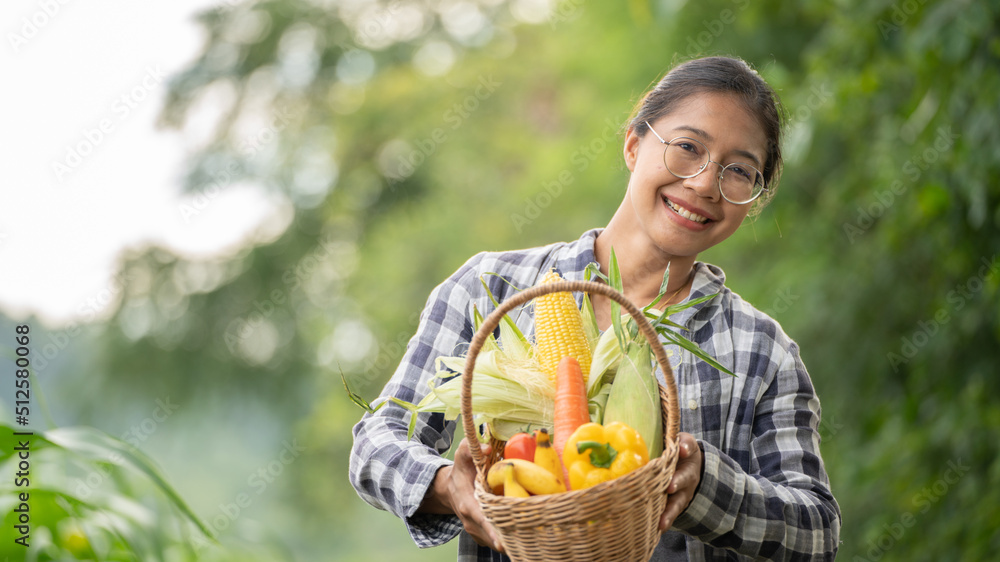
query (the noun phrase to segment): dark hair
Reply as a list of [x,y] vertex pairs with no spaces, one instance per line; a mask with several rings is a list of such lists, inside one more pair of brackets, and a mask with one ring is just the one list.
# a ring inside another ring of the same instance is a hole
[[652,123],[656,120],[671,113],[678,105],[690,96],[705,93],[722,93],[734,95],[749,113],[757,119],[767,139],[767,150],[762,174],[769,191],[764,193],[755,201],[750,213],[757,214],[775,194],[782,164],[780,144],[783,112],[777,94],[760,76],[757,72],[741,59],[715,56],[691,60],[674,67],[638,102],[627,125],[628,130],[633,130],[642,138],[648,130],[644,122]]

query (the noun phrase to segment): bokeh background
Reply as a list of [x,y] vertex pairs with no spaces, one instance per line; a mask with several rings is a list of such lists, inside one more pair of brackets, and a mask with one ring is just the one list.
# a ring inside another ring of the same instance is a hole
[[[396,366],[429,291],[473,254],[575,239],[585,229],[605,225],[625,192],[620,128],[640,95],[675,63],[701,54],[731,54],[748,60],[779,92],[788,115],[784,173],[773,205],[702,259],[724,267],[731,288],[779,320],[799,345],[823,404],[823,454],[843,516],[841,560],[991,560],[1000,549],[1000,345],[1000,97],[1000,2],[993,0],[760,1],[428,0],[267,0],[202,4],[188,26],[197,32],[196,48],[166,77],[154,111],[162,134],[183,138],[187,155],[166,171],[182,203],[169,205],[174,221],[194,226],[215,216],[260,215],[246,236],[194,254],[154,239],[122,251],[105,286],[73,301],[76,314],[56,318],[7,302],[1,324],[4,382],[14,367],[14,325],[31,325],[33,369],[32,548],[14,545],[13,390],[4,387],[1,503],[4,531],[0,554],[16,560],[454,560],[455,544],[418,551],[397,519],[362,503],[346,480],[352,427],[362,412],[345,393],[341,372],[359,394],[373,400]],[[3,186],[4,207],[46,221],[46,208],[67,204],[62,194],[45,183]],[[148,174],[98,186],[142,194]],[[79,263],[55,251],[65,287],[72,287]],[[6,245],[35,236],[0,225]],[[0,285],[29,274],[5,263]],[[109,12],[110,25],[128,30],[131,15]],[[6,155],[15,160],[40,147],[31,142]],[[21,190],[49,193],[25,204]]]

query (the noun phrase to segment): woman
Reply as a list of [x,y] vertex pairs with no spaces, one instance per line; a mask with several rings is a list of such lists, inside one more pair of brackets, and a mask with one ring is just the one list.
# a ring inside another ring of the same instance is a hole
[[[582,279],[586,264],[597,261],[606,274],[612,246],[618,256],[627,299],[642,306],[657,296],[665,269],[670,266],[669,304],[719,292],[720,296],[672,316],[699,346],[739,376],[730,377],[670,346],[681,411],[680,456],[660,525],[665,531],[652,560],[834,559],[839,541],[840,510],[831,492],[819,450],[820,405],[796,345],[775,322],[724,287],[724,273],[717,267],[696,261],[698,254],[729,238],[753,208],[758,209],[773,196],[780,171],[780,113],[774,92],[745,62],[721,56],[692,60],[673,69],[639,102],[625,134],[624,157],[630,176],[624,199],[606,228],[587,231],[578,241],[519,251],[483,253],[472,258],[432,293],[402,362],[382,394],[415,403],[424,395],[437,356],[448,355],[473,336],[471,308],[492,309],[479,276],[496,271],[510,283],[492,277],[490,290],[502,301],[512,289],[534,285],[553,267],[568,279]],[[351,462],[351,481],[363,499],[402,518],[418,546],[438,546],[460,533],[459,560],[500,560],[502,547],[473,496],[474,465],[466,442],[458,446],[454,464],[439,455],[450,447],[456,424],[437,413],[419,418],[415,438],[407,441],[407,411],[391,404],[357,423]],[[594,298],[597,321],[603,330],[610,325],[610,302]],[[521,330],[531,330],[531,317],[520,315]]]

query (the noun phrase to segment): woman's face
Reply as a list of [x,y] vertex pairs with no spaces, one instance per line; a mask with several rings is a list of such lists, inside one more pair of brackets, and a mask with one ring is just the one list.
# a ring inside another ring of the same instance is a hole
[[[641,138],[631,129],[626,136],[624,151],[627,165],[631,173],[625,201],[634,211],[629,219],[637,233],[646,236],[655,248],[670,256],[694,256],[728,238],[744,220],[751,204],[736,205],[723,198],[719,189],[718,176],[721,170],[718,165],[711,163],[697,176],[685,179],[676,177],[664,166],[663,155],[665,146],[649,131]],[[736,161],[749,163],[760,169],[764,168],[767,140],[762,128],[734,97],[728,94],[706,93],[691,96],[684,100],[669,114],[649,124],[667,142],[681,135],[701,141],[709,150],[712,161],[726,165]]]

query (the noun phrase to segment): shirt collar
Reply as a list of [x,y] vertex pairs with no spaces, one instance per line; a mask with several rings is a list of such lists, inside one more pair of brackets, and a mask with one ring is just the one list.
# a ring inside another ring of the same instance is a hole
[[[583,273],[587,265],[597,261],[594,250],[594,246],[597,236],[602,232],[603,228],[596,228],[584,232],[579,239],[565,246],[564,251],[557,256],[554,265],[564,278],[571,280],[584,280]],[[690,293],[686,301],[722,292],[725,288],[725,273],[720,267],[698,261],[694,263],[694,275]],[[698,313],[714,305],[717,299],[712,299],[679,312],[670,318],[675,322],[685,325]]]

